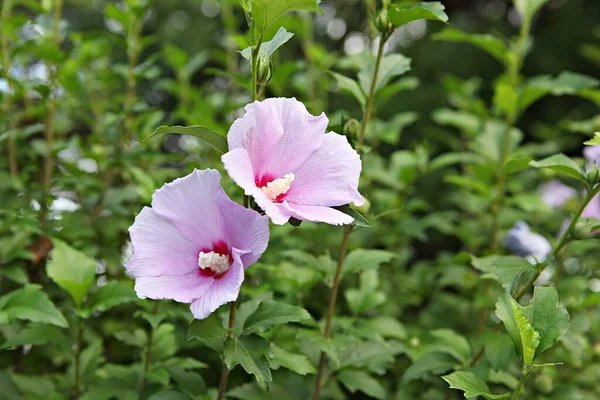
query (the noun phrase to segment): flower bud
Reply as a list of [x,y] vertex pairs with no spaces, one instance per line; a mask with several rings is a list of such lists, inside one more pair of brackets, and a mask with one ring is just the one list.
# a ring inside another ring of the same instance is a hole
[[351,118],[344,124],[343,129],[343,134],[351,140],[353,141],[357,139],[359,135],[361,126],[359,122],[355,119]]
[[589,237],[595,227],[592,219],[588,218],[581,218],[576,224],[571,233],[574,239],[579,240],[583,240]]
[[586,173],[586,182],[590,184],[592,187],[599,183],[600,183],[600,169],[596,163],[593,163]]
[[264,57],[259,57],[256,64],[257,70],[257,83],[264,85],[270,80],[272,75],[271,68],[271,63],[269,59]]
[[370,201],[363,195],[365,202],[362,206],[356,206],[352,204],[351,207],[353,209],[362,215],[367,215],[370,209],[371,205]]
[[375,24],[379,32],[384,33],[388,32],[389,26],[389,20],[387,8],[383,8],[377,17],[376,16]]

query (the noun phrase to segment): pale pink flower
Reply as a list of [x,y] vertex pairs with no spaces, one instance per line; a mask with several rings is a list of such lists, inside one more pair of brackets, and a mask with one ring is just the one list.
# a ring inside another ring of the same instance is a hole
[[165,185],[152,195],[152,208],[144,207],[129,230],[134,254],[125,266],[127,272],[135,278],[135,290],[139,298],[170,299],[184,303],[191,303],[191,311],[195,318],[204,319],[224,303],[236,301],[244,276],[244,270],[258,260],[267,246],[269,237],[268,218],[261,215],[230,200],[220,185],[220,176],[217,170],[195,170],[190,174]]
[[563,183],[557,179],[552,179],[542,185],[539,189],[539,193],[544,203],[553,208],[562,208],[571,198],[575,198],[577,195],[577,191],[573,188]]
[[273,98],[247,105],[245,115],[234,122],[228,134],[229,152],[221,156],[225,168],[233,180],[244,189],[245,194],[253,197],[258,206],[262,208],[275,224],[284,224],[292,217],[297,219],[338,225],[351,223],[353,218],[331,207],[344,205],[352,202],[359,206],[365,203],[357,188],[361,167],[360,157],[347,141],[346,137],[333,132],[325,133],[328,123],[327,117],[323,114],[316,116],[311,115],[302,103],[293,98]]

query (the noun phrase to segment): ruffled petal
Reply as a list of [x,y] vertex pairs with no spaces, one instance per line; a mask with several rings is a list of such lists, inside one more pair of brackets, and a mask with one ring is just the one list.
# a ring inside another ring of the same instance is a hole
[[266,216],[262,216],[256,211],[241,206],[237,203],[229,199],[225,193],[222,193],[217,196],[217,200],[222,217],[225,240],[231,247],[241,249],[248,252],[240,256],[244,267],[247,268],[258,260],[266,249],[269,241],[269,218]]
[[289,214],[282,211],[281,207],[269,200],[263,191],[256,186],[254,174],[248,153],[243,149],[234,149],[223,155],[221,159],[227,172],[237,185],[241,187],[247,196],[252,196],[257,204],[271,219],[276,224],[285,224],[289,219]]
[[355,220],[350,216],[335,209],[328,207],[320,206],[302,205],[291,203],[285,201],[281,204],[291,216],[300,220],[304,220],[314,222],[322,222],[334,225],[343,225],[352,223]]
[[240,288],[244,278],[244,270],[241,258],[243,254],[238,249],[232,248],[233,262],[230,268],[224,276],[219,279],[215,279],[209,289],[200,297],[192,301],[190,308],[193,315],[196,319],[203,319],[207,317],[219,307],[222,305],[236,300],[239,294]]
[[231,150],[239,148],[246,150],[251,161],[254,171],[258,174],[262,174],[264,165],[274,152],[277,143],[283,135],[284,131],[277,114],[277,109],[271,106],[266,102],[255,101],[245,107],[246,113],[243,117],[238,119],[233,123],[227,136],[229,148]]
[[129,274],[135,277],[145,276],[172,275],[184,275],[198,268],[197,262],[198,254],[201,248],[198,244],[194,243],[181,233],[172,222],[156,213],[152,208],[144,207],[135,219],[134,224],[129,228],[134,256],[124,265]]
[[361,168],[361,161],[359,155],[351,146],[345,136],[331,132],[325,135],[321,146],[295,173],[295,178],[286,196],[287,201],[296,204],[319,206],[339,206],[353,202],[357,206],[363,205],[365,201],[357,190]]
[[289,173],[294,172],[321,146],[328,123],[328,119],[323,112],[320,116],[312,116],[303,104],[294,98],[271,98],[262,102],[276,110],[279,122],[283,128],[283,134],[272,151],[262,173],[266,173],[275,178],[280,178]]
[[210,247],[214,243],[222,239],[223,234],[216,199],[217,194],[222,191],[219,172],[213,169],[201,170],[195,170],[190,174],[165,185],[154,193],[152,197],[152,208],[159,214],[170,221],[189,239],[201,247]]
[[134,288],[138,297],[143,298],[148,298],[157,300],[162,299],[170,299],[184,303],[190,303],[195,299],[202,297],[213,284],[214,278],[202,276],[199,272],[197,265],[194,271],[184,275],[174,276],[167,275],[157,276],[143,276],[136,279]]

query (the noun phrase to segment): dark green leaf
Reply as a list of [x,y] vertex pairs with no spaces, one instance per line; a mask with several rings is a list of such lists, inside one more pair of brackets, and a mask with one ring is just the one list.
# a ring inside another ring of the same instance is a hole
[[46,294],[41,291],[40,285],[27,285],[22,288],[0,297],[0,324],[17,319],[50,324],[67,328],[68,324],[65,318],[50,300]]
[[386,399],[386,391],[377,380],[364,371],[347,369],[349,370],[343,370],[338,374],[338,378],[342,383],[351,393],[355,393],[357,390],[362,392],[373,398],[382,399]]
[[283,324],[290,322],[296,322],[311,318],[309,313],[305,310],[303,308],[283,303],[272,301],[262,301],[257,308],[246,320],[244,326],[244,333],[249,334],[258,331],[263,332],[271,328],[276,325]]
[[216,313],[212,313],[210,316],[204,319],[200,320],[195,319],[191,324],[188,330],[187,335],[187,340],[206,338],[224,338],[227,334],[227,329],[223,327],[220,317]]
[[421,2],[408,7],[404,7],[399,5],[393,4],[390,5],[388,11],[390,21],[394,27],[398,27],[413,21],[423,19],[432,20],[447,23],[448,21],[448,17],[444,11],[445,8],[443,4],[439,2]]
[[252,334],[248,336],[244,335],[234,339],[227,340],[225,346],[224,355],[224,359],[228,369],[232,369],[238,364],[242,366],[247,373],[254,375],[259,386],[265,391],[269,391],[272,380],[268,359],[270,355],[270,342],[260,336]]

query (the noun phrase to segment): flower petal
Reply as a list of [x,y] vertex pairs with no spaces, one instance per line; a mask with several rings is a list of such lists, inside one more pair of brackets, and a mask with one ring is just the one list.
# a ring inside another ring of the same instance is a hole
[[584,156],[588,162],[588,168],[593,162],[600,163],[600,145],[595,145],[597,146],[588,146],[584,148],[583,152]]
[[333,208],[321,206],[302,205],[291,203],[285,201],[280,205],[288,211],[292,217],[299,219],[314,222],[323,222],[335,225],[351,224],[354,220],[352,217]]
[[268,160],[262,173],[267,173],[276,178],[283,177],[286,173],[294,172],[321,146],[328,123],[328,119],[323,112],[320,116],[312,116],[303,104],[294,98],[273,98],[262,101],[263,103],[275,109],[284,133],[277,143]]
[[330,132],[325,135],[321,146],[295,173],[295,178],[285,198],[290,202],[296,204],[319,206],[337,206],[347,204],[351,202],[359,206],[364,204],[364,200],[357,190],[361,167],[361,161],[359,155],[351,146],[345,136]]
[[242,253],[237,249],[232,248],[233,262],[230,268],[224,276],[219,279],[215,279],[210,287],[203,295],[192,302],[190,308],[193,315],[196,319],[203,319],[207,317],[219,307],[224,304],[230,302],[235,301],[238,297],[241,285],[244,279],[244,270],[241,258]]
[[210,247],[214,243],[222,239],[222,232],[221,221],[216,201],[217,193],[222,192],[219,172],[213,169],[201,170],[195,170],[190,174],[165,185],[154,193],[152,197],[152,208],[159,214],[170,221],[186,236],[201,247]]
[[124,266],[129,274],[135,277],[146,276],[155,276],[164,274],[171,275],[184,275],[198,268],[197,261],[199,251],[201,247],[184,236],[175,226],[172,222],[156,213],[152,208],[144,207],[135,219],[134,223],[129,229],[134,254]]
[[585,208],[580,216],[584,217],[600,219],[600,193],[593,198],[591,200]]
[[240,256],[244,267],[247,268],[258,260],[266,249],[269,241],[269,218],[266,216],[262,216],[256,211],[241,206],[237,203],[233,201],[224,193],[220,193],[217,197],[217,201],[223,220],[223,224],[225,240],[231,247],[241,249],[248,252]]
[[282,136],[284,132],[278,118],[277,109],[271,106],[266,102],[255,101],[245,107],[246,113],[243,117],[236,120],[232,125],[227,136],[229,148],[231,150],[239,148],[246,150],[248,154],[255,173],[262,176],[263,167],[274,151],[277,143]]
[[202,276],[199,272],[197,265],[194,271],[184,275],[174,276],[167,275],[157,276],[145,276],[136,278],[134,289],[139,298],[148,298],[157,300],[162,299],[170,299],[184,303],[189,303],[198,298],[203,296],[211,286],[215,278]]
[[252,196],[259,207],[261,207],[274,223],[279,224],[285,224],[289,219],[289,214],[282,211],[281,207],[279,207],[269,199],[261,189],[256,186],[254,174],[249,156],[246,150],[238,148],[230,151],[222,156],[222,162],[230,177],[234,180],[236,184],[242,188],[247,196]]

